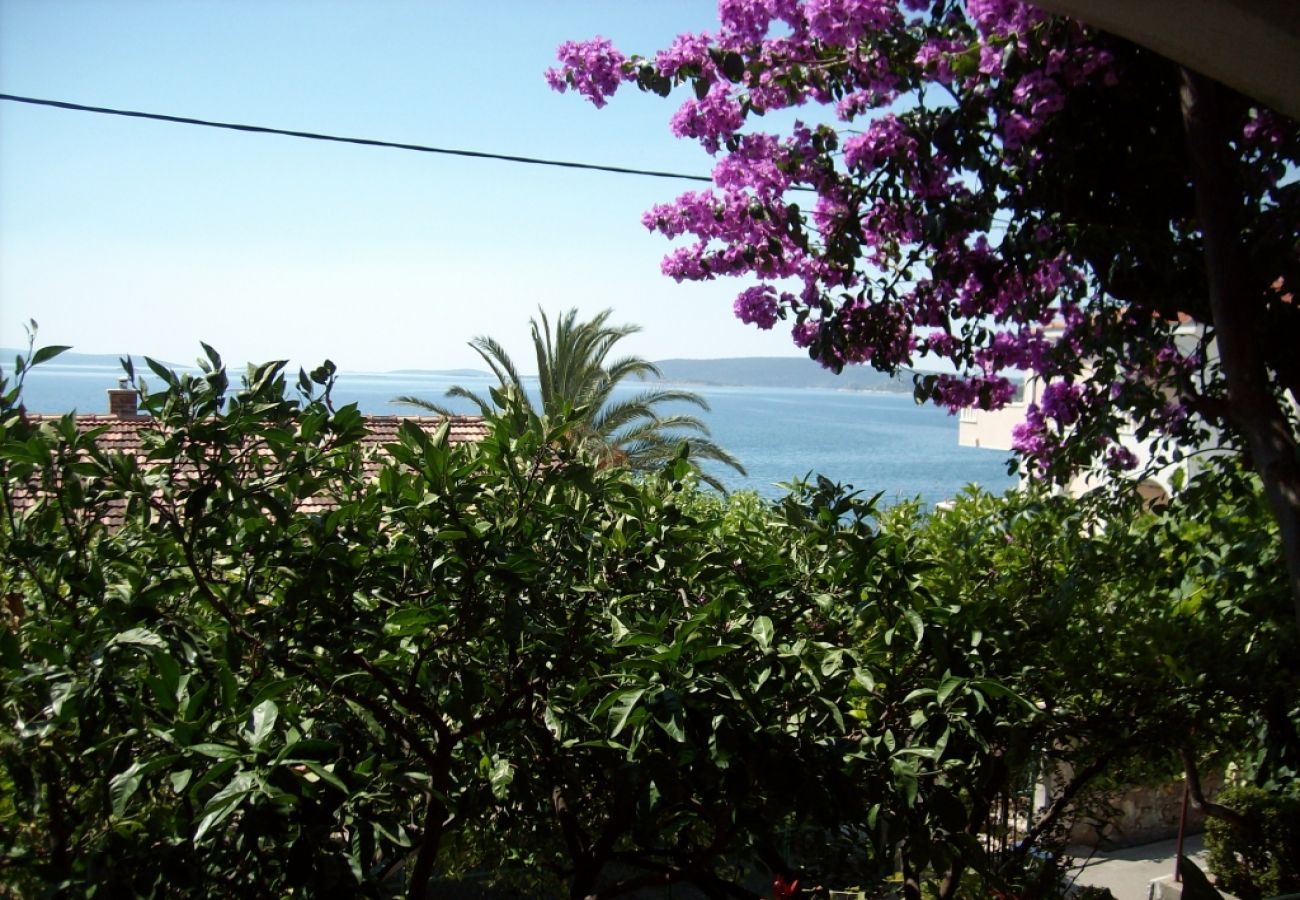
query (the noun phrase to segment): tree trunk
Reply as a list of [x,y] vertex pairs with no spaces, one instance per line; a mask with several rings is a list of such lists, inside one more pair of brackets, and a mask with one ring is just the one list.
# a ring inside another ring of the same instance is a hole
[[1235,810],[1207,800],[1203,794],[1194,753],[1189,745],[1184,745],[1180,750],[1188,792],[1194,808],[1206,816],[1219,818],[1226,822],[1239,832],[1245,839],[1255,841],[1262,837],[1258,825],[1250,819]]
[[450,767],[451,763],[451,747],[440,741],[438,751],[438,766],[432,774],[431,792],[426,809],[421,845],[412,872],[406,900],[422,900],[426,896],[440,847],[441,837],[450,812],[443,800],[451,789]]
[[[1261,350],[1260,315],[1264,297],[1252,282],[1246,250],[1242,241],[1242,194],[1228,144],[1221,99],[1223,86],[1185,67],[1182,71],[1182,107],[1199,222],[1203,235],[1208,276],[1210,309],[1233,420],[1243,434],[1279,528],[1297,625],[1300,629],[1300,465],[1296,453],[1296,441],[1283,410],[1270,388],[1268,373]],[[1274,273],[1260,273],[1271,282]]]
[[908,848],[905,843],[902,849],[901,867],[903,878],[903,894],[904,900],[922,900],[923,896],[920,879],[920,875],[910,863],[908,855]]

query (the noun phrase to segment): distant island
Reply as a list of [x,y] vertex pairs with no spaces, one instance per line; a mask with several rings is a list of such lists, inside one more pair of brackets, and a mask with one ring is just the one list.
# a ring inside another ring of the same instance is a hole
[[721,386],[747,386],[771,388],[811,388],[900,393],[911,393],[913,388],[910,374],[892,377],[865,366],[847,367],[838,375],[808,358],[780,357],[745,357],[720,359],[667,359],[654,362],[662,370],[664,382]]
[[[145,354],[125,354],[86,353],[69,350],[42,364],[43,367],[111,368],[121,373],[121,359],[131,357],[138,372],[147,373],[148,368],[145,362]],[[26,348],[0,348],[0,366],[7,372],[12,371],[14,357],[20,355],[26,359],[29,355]],[[194,364],[187,365],[179,364],[153,357],[159,363],[170,369],[181,370],[191,370],[196,368]]]
[[[806,388],[897,393],[912,393],[912,381],[910,373],[892,377],[865,366],[848,367],[838,375],[807,358],[791,357],[743,357],[707,359],[667,359],[654,361],[663,373],[662,382],[687,385],[777,388]],[[120,370],[120,355],[83,353],[68,351],[46,364],[64,367],[109,368]],[[423,376],[486,379],[492,378],[490,372],[468,368],[450,369],[399,369],[373,373],[341,372],[343,376],[364,374],[415,377]],[[0,366],[7,370],[14,355],[26,350],[0,349]],[[133,354],[138,372],[148,375],[143,355]],[[193,369],[160,360],[170,369]]]

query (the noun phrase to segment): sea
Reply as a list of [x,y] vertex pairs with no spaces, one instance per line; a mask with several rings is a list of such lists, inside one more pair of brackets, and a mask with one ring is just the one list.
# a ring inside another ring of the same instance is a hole
[[[957,446],[957,418],[938,408],[917,405],[909,394],[842,390],[689,384],[667,386],[695,391],[710,404],[707,412],[688,407],[665,410],[695,413],[706,422],[713,439],[746,466],[744,477],[726,467],[708,467],[731,490],[751,490],[771,499],[785,493],[784,483],[820,475],[870,496],[880,494],[882,506],[917,498],[927,507],[951,498],[972,484],[998,494],[1014,486],[1015,478],[1007,473],[1007,452]],[[447,388],[459,384],[485,396],[494,379],[485,373],[342,372],[334,394],[336,405],[355,402],[364,414],[390,415],[416,412],[393,402],[397,396],[409,395],[441,402],[456,411],[474,412],[472,405],[443,398]],[[117,386],[122,370],[110,364],[65,364],[56,360],[31,369],[24,387],[23,402],[30,413],[107,412],[106,389]],[[621,383],[615,397],[628,397],[662,383]],[[148,383],[156,380],[137,362]]]

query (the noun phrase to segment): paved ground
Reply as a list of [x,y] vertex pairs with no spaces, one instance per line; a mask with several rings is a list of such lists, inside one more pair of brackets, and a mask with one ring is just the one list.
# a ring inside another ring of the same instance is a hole
[[[1109,851],[1094,851],[1086,847],[1073,847],[1069,852],[1075,857],[1076,886],[1094,886],[1108,888],[1117,900],[1148,900],[1151,880],[1173,874],[1177,840],[1169,840],[1150,844]],[[1206,867],[1202,835],[1189,835],[1185,840],[1184,851],[1204,872]]]

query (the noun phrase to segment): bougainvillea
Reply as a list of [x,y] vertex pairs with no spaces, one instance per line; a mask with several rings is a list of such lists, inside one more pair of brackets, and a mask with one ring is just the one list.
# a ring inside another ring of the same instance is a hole
[[[1005,406],[1026,372],[1058,386],[1030,408],[1015,443],[1033,471],[1062,478],[1082,464],[1132,465],[1133,456],[1117,449],[1126,428],[1170,455],[1210,437],[1250,450],[1268,482],[1275,512],[1293,517],[1296,549],[1293,576],[1300,610],[1300,470],[1295,463],[1296,423],[1283,394],[1300,395],[1296,345],[1300,324],[1293,292],[1300,278],[1299,126],[1294,122],[1127,41],[1012,0],[721,0],[716,32],[684,35],[653,56],[621,55],[602,39],[561,48],[561,66],[546,75],[556,89],[576,88],[599,106],[624,83],[668,97],[677,86],[688,89],[670,127],[716,156],[713,190],[689,192],[646,213],[646,227],[674,241],[662,271],[677,280],[744,279],[735,307],[739,319],[765,329],[786,319],[796,343],[829,368],[864,362],[881,369],[930,368],[947,373],[916,378],[917,397],[955,408]],[[1243,261],[1218,289],[1207,234],[1227,234],[1225,247]],[[1250,313],[1227,322],[1217,301]],[[1227,351],[1229,330],[1250,359]],[[1204,227],[1209,208],[1222,231]]]

